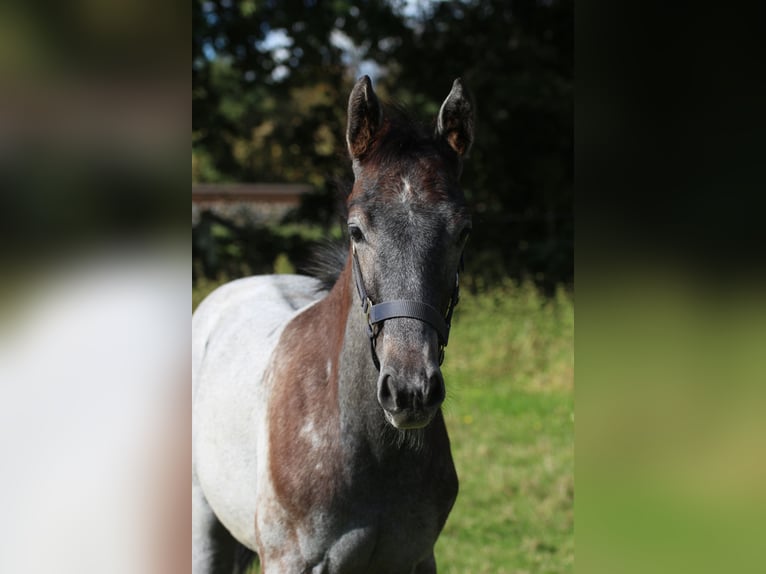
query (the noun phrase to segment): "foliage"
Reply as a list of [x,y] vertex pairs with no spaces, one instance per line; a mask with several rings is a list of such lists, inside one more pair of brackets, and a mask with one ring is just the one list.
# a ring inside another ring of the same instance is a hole
[[225,277],[234,278],[258,274],[293,272],[305,268],[309,262],[314,249],[327,238],[338,238],[341,230],[336,226],[328,230],[319,225],[260,223],[249,221],[237,222],[221,217],[210,211],[202,211],[198,224],[193,227],[192,238],[193,263],[192,272],[193,282],[202,281],[206,284]]
[[530,276],[551,291],[557,282],[567,282],[572,278],[573,80],[572,2],[514,2],[492,1],[434,3],[428,13],[417,21],[411,45],[396,61],[397,76],[390,82],[398,98],[418,106],[421,114],[434,114],[451,78],[461,75],[474,94],[476,113],[476,142],[470,158],[465,162],[464,187],[473,207],[475,258],[467,262],[472,270],[496,282],[509,274],[515,277]]
[[274,181],[311,183],[317,191],[298,218],[327,226],[338,222],[337,191],[351,176],[344,148],[345,107],[352,82],[363,73],[374,74],[379,95],[410,107],[423,120],[433,119],[455,76],[462,76],[474,96],[477,113],[476,144],[466,163],[463,182],[474,213],[474,255],[466,261],[469,269],[492,285],[506,276],[529,277],[552,293],[559,282],[569,283],[573,277],[572,162],[573,23],[571,1],[551,0],[504,2],[499,0],[416,3],[398,1],[264,2],[253,0],[196,0],[193,4],[192,73],[193,92],[192,181]]
[[[574,303],[572,294],[559,287],[553,297],[545,297],[530,283],[517,284],[507,281],[479,296],[465,295],[456,311],[455,322],[444,366],[448,394],[444,409],[460,481],[460,494],[436,548],[440,573],[516,573],[520,572],[563,573],[574,571],[573,508],[574,421],[573,360]],[[214,284],[203,284],[192,292],[195,306]]]

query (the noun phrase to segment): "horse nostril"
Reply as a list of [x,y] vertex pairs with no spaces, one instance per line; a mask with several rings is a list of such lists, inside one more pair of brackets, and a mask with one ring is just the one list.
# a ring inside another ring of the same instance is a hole
[[391,411],[397,410],[401,405],[401,398],[395,386],[393,377],[387,373],[381,375],[378,387],[378,399],[381,406],[385,409]]
[[382,372],[378,382],[378,400],[381,406],[387,411],[394,413],[411,409],[418,411],[437,407],[443,402],[445,395],[445,385],[441,374],[438,370],[426,379],[411,377],[406,380],[410,382],[397,378],[393,373],[386,371]]
[[429,378],[427,386],[425,390],[424,403],[424,407],[435,407],[441,404],[445,397],[445,387],[443,378],[440,372],[438,370]]

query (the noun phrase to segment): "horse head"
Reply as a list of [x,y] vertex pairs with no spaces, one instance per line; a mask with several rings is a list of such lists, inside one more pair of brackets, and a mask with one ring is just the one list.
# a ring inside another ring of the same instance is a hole
[[449,335],[450,318],[457,300],[457,278],[463,250],[471,228],[471,219],[459,182],[463,159],[473,142],[473,111],[461,81],[457,79],[441,107],[432,130],[423,130],[396,108],[383,108],[374,92],[369,78],[365,76],[357,82],[350,95],[348,108],[347,143],[355,177],[353,188],[347,200],[348,225],[355,279],[361,304],[367,316],[373,360],[378,368],[377,398],[388,422],[398,429],[420,428],[429,424],[445,398],[445,386],[440,366]]

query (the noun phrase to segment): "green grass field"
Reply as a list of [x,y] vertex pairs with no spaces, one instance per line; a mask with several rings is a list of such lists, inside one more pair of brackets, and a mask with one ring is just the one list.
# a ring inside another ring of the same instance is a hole
[[[574,408],[573,373],[574,297],[561,289],[553,299],[544,298],[533,286],[508,283],[478,297],[465,293],[458,307],[443,368],[448,394],[444,409],[460,483],[459,497],[435,549],[440,573],[468,573],[549,574],[574,571],[573,501],[574,497]],[[216,285],[203,284],[193,291],[193,306]]]
[[465,296],[461,302],[443,368],[449,394],[444,408],[460,482],[460,494],[436,548],[440,573],[562,573],[574,570],[573,503],[574,434],[573,355],[574,309],[572,296],[561,291],[551,300],[546,300],[530,285],[517,286],[510,284],[479,297]]

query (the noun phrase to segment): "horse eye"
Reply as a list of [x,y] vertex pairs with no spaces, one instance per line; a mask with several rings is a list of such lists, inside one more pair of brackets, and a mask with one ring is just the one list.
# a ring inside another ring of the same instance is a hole
[[355,225],[350,225],[348,229],[352,240],[356,243],[362,242],[364,240],[364,236],[360,228]]

